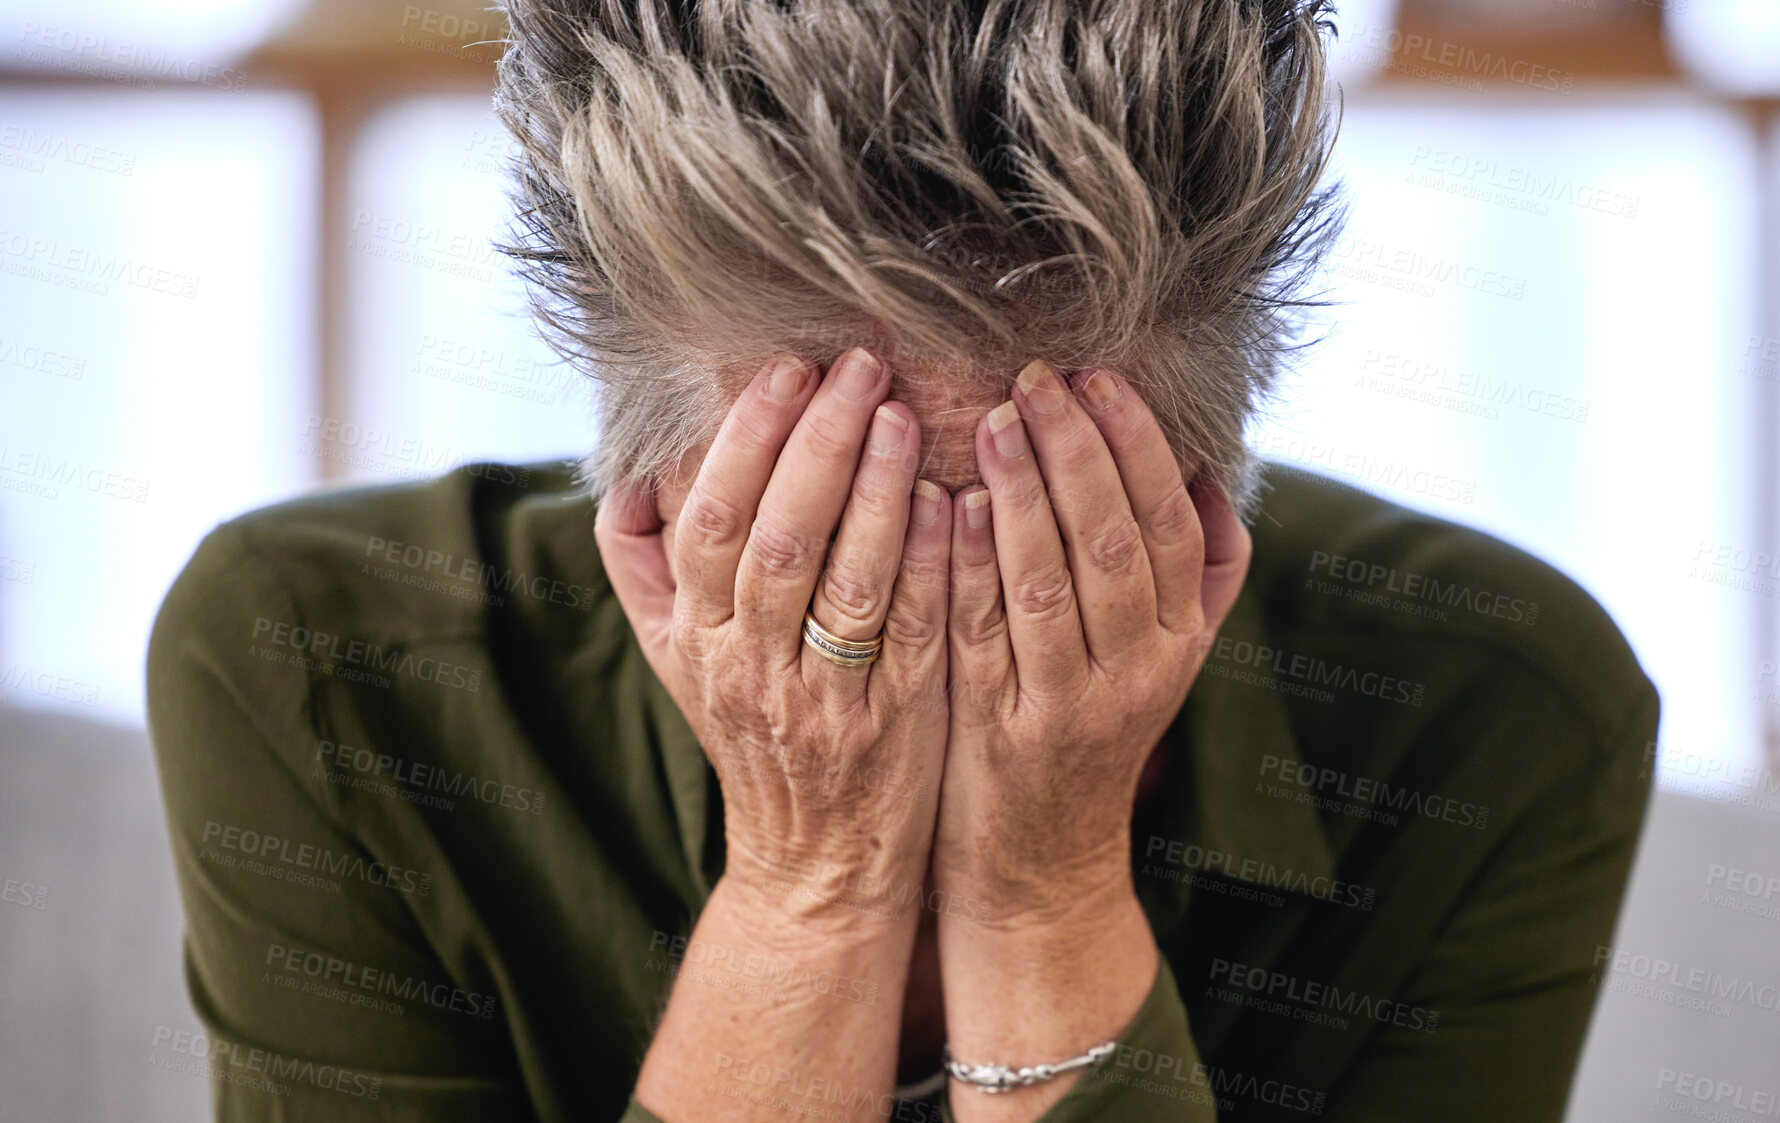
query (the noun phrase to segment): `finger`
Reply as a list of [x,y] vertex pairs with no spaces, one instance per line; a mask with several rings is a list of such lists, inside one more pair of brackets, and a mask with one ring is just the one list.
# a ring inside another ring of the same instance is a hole
[[646,487],[623,485],[607,493],[598,504],[594,532],[604,570],[645,652],[654,662],[652,648],[665,649],[665,640],[671,625],[675,589],[662,538],[663,525],[652,494]]
[[[878,406],[829,557],[809,609],[818,624],[843,640],[866,643],[882,634],[902,557],[920,443],[918,426],[908,406],[896,403]],[[818,696],[863,697],[870,675],[867,667],[840,667],[806,644],[802,652],[804,679]]]
[[1236,514],[1222,488],[1201,476],[1189,487],[1204,534],[1204,563],[1201,600],[1206,630],[1215,631],[1229,614],[1245,580],[1252,556],[1252,538],[1247,528]]
[[950,708],[954,719],[964,729],[994,724],[999,718],[998,702],[1013,671],[1013,655],[1002,596],[1002,579],[996,556],[991,491],[976,484],[960,493],[951,513],[950,592],[947,620],[948,655],[946,671],[950,686]]
[[854,478],[867,430],[888,390],[887,367],[867,350],[853,349],[836,360],[790,435],[766,486],[736,573],[735,609],[738,622],[776,667],[794,667],[803,647],[801,636],[803,615],[809,605]]
[[610,491],[599,501],[594,530],[602,565],[649,666],[677,702],[687,702],[680,690],[680,668],[671,643],[676,588],[664,545],[662,523],[652,489],[634,485],[623,485]]
[[947,673],[948,567],[952,544],[952,504],[945,490],[925,479],[915,482],[901,560],[883,630],[884,644],[879,660],[872,665],[868,689],[874,694],[881,692],[944,712]]
[[810,398],[814,370],[795,356],[782,356],[760,372],[733,405],[704,460],[679,516],[674,545],[674,562],[685,613],[694,623],[712,627],[730,619],[735,612],[736,574],[760,502],[780,452]]
[[978,467],[993,498],[991,525],[1016,679],[1021,692],[1030,690],[1055,698],[1079,688],[1088,665],[1074,583],[1047,493],[1015,404],[1010,400],[988,413],[977,431]]
[[1093,370],[1077,375],[1075,391],[1103,436],[1118,468],[1126,496],[1142,535],[1155,585],[1156,618],[1173,633],[1194,635],[1202,628],[1201,580],[1205,543],[1196,508],[1185,486],[1178,462],[1151,410],[1127,383],[1111,371]]
[[1102,435],[1066,385],[1046,363],[1035,360],[1019,376],[1014,395],[1048,493],[1074,583],[1083,632],[1090,657],[1103,664],[1114,664],[1128,652],[1148,650],[1156,628],[1157,610],[1154,583],[1140,530],[1129,505],[1120,473]]

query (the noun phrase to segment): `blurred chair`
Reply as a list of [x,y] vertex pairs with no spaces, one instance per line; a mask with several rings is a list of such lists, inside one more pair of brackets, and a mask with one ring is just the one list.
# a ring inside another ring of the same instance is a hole
[[176,1056],[171,1035],[200,1029],[184,991],[180,944],[182,921],[158,783],[146,733],[61,715],[0,707],[0,887],[0,1042],[0,1121],[7,1123],[188,1123],[209,1118],[210,1085],[205,1076],[156,1066]]

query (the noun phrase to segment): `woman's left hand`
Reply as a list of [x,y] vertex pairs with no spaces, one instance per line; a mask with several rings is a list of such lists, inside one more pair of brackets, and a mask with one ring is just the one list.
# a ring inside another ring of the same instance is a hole
[[1129,832],[1138,779],[1153,748],[1178,711],[1246,575],[1252,547],[1248,533],[1214,484],[1187,485],[1157,421],[1132,387],[1110,371],[1083,372],[1072,390],[1043,362],[1023,371],[1012,399],[986,417],[977,434],[978,465],[987,487],[967,489],[954,505],[949,645],[951,716],[934,863],[935,887],[988,901],[998,922],[1058,914],[1130,885]]
[[[1176,714],[1245,578],[1252,545],[1246,530],[1212,487],[1188,487],[1155,418],[1131,387],[1110,372],[1089,372],[1070,391],[1044,363],[1023,371],[1012,400],[989,414],[977,434],[978,467],[988,488],[968,488],[953,510],[952,589],[948,619],[951,708],[931,876],[943,899],[976,899],[975,916],[941,914],[938,931],[949,1049],[962,1062],[1024,1065],[1061,1062],[1124,1033],[1154,987],[1160,954],[1132,882],[1129,833],[1138,782],[1147,758]],[[976,1096],[954,1084],[951,1103],[959,1123],[1031,1123],[1083,1078],[1079,1069],[1010,1095]]]

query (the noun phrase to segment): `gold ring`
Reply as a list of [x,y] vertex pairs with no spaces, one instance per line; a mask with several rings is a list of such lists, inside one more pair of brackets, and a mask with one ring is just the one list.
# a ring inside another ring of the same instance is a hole
[[879,657],[883,644],[882,632],[870,641],[860,642],[846,640],[827,631],[814,618],[812,612],[806,611],[803,624],[803,639],[806,645],[831,662],[844,667],[863,667],[873,662]]

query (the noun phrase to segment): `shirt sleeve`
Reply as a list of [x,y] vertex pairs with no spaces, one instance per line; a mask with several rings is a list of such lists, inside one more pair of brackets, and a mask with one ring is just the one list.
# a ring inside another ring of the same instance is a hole
[[[1123,1123],[1216,1123],[1216,1101],[1205,1081],[1205,1072],[1188,1026],[1188,1015],[1170,964],[1163,958],[1153,987],[1133,1021],[1118,1040],[1115,1052],[1080,1078],[1062,1098],[1040,1117],[1037,1123],[1091,1123],[1115,1119]],[[944,1123],[954,1123],[949,1087],[941,1101],[940,1115]],[[982,1094],[970,1089],[955,1094]]]
[[[301,612],[240,528],[224,525],[206,539],[171,590],[156,621],[148,661],[149,716],[186,920],[184,955],[188,988],[206,1039],[173,1044],[180,1066],[210,1078],[219,1121],[518,1120],[533,1117],[501,1044],[505,1029],[492,995],[465,995],[431,952],[415,914],[414,889],[383,875],[336,814],[315,762],[317,743],[310,673],[255,645],[267,622],[302,626]],[[320,872],[319,853],[343,873]]]
[[[1599,753],[1577,754],[1578,766],[1557,773],[1519,817],[1411,975],[1396,1005],[1437,1012],[1437,1022],[1373,1025],[1367,1042],[1336,1083],[1313,1087],[1268,1078],[1253,1101],[1231,1116],[1250,1123],[1320,1119],[1328,1123],[1497,1123],[1504,1120],[1560,1118],[1596,998],[1607,974],[1612,936],[1649,793],[1648,747],[1656,741],[1659,699],[1647,682],[1623,727]],[[1037,1123],[1082,1123],[1110,1119],[1131,1123],[1211,1123],[1219,1118],[1219,1100],[1189,1032],[1189,1017],[1166,959],[1153,990],[1112,1057],[1084,1077]],[[942,1119],[953,1121],[948,1099],[942,1105]]]
[[1649,793],[1648,747],[1656,741],[1659,699],[1647,682],[1621,731],[1582,766],[1562,772],[1524,812],[1408,981],[1402,1004],[1439,1013],[1436,1026],[1380,1026],[1347,1077],[1330,1091],[1325,1123],[1406,1123],[1438,1118],[1443,1123],[1480,1123],[1561,1117],[1597,995],[1604,981],[1610,945]]

